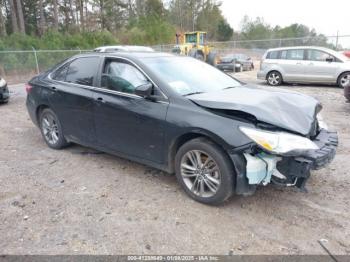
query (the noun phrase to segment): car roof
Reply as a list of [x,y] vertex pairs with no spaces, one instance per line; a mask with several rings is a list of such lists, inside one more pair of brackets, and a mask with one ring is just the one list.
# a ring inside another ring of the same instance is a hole
[[285,47],[273,48],[266,50],[269,51],[277,51],[294,49],[315,49],[328,52],[331,51],[329,50],[334,51],[328,48],[317,46],[291,46],[289,47]]
[[149,58],[166,57],[174,57],[178,55],[176,55],[168,53],[157,52],[137,51],[124,51],[122,52],[117,51],[113,52],[92,52],[76,55],[75,57],[97,56],[117,57],[133,59]]
[[[150,47],[146,46],[128,45],[112,45],[110,46],[102,46],[98,47],[93,50],[95,52],[104,52],[109,51],[107,52],[122,51],[142,51],[153,52],[154,50]],[[113,50],[114,49],[116,50]]]

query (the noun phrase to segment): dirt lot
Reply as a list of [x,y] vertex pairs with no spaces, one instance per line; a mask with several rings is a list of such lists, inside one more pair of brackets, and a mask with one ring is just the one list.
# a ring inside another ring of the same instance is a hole
[[[234,197],[222,206],[212,207],[200,204],[188,198],[178,185],[174,176],[113,156],[75,145],[61,151],[50,150],[44,143],[37,128],[31,123],[25,108],[24,85],[10,86],[13,96],[9,104],[0,106],[0,245],[0,253],[5,254],[190,254],[326,254],[317,240],[325,239],[324,245],[334,254],[350,254],[350,197],[349,193],[350,179],[350,104],[346,104],[340,88],[325,86],[284,86],[283,88],[299,91],[314,96],[324,104],[323,115],[329,126],[339,131],[340,143],[337,155],[333,163],[325,169],[313,173],[308,185],[309,193],[301,193],[291,188],[261,187],[252,197]],[[248,82],[258,83],[253,72],[236,74],[238,78]]]

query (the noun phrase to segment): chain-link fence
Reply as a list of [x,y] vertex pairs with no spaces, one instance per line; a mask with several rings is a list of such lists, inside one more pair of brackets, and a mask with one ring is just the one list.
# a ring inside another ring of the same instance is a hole
[[[219,55],[223,55],[229,53],[243,53],[248,55],[254,59],[258,59],[259,60],[266,50],[272,48],[295,46],[319,46],[328,48],[339,51],[346,50],[350,50],[350,35],[340,35],[338,36],[324,36],[310,37],[288,38],[265,39],[251,40],[240,40],[221,42],[210,42],[209,44]],[[152,47],[157,51],[166,52],[171,52],[175,44],[168,44],[166,45],[157,45]]]
[[[0,51],[0,76],[4,77],[9,83],[19,83],[27,81],[34,75],[44,71],[61,61],[76,54],[92,51],[90,50],[37,50],[33,49],[22,51]],[[248,40],[241,40],[222,42],[210,42],[209,45],[220,55],[224,55],[230,53],[242,53],[248,55],[255,61],[259,61],[264,52],[270,48],[290,46],[302,46],[313,45],[326,47],[340,51],[341,50],[350,50],[350,35],[344,35],[340,36],[328,36],[292,38],[274,39]],[[171,52],[175,44],[168,44],[166,45],[160,45],[152,46],[156,51],[167,52]]]
[[33,76],[40,73],[45,71],[54,65],[65,59],[77,54],[89,51],[87,50],[35,50],[33,47],[32,50],[10,51],[0,51],[0,76],[4,77],[9,83],[18,83],[25,82]]

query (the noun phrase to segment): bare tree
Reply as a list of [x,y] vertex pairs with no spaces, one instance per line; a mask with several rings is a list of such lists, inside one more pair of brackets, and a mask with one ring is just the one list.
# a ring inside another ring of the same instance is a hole
[[58,5],[57,0],[53,0],[53,4],[54,20],[54,28],[57,32],[58,30],[59,25],[58,18]]
[[15,33],[19,31],[18,28],[17,17],[16,10],[14,2],[14,0],[9,0],[9,2],[11,14],[12,31]]
[[19,28],[20,32],[25,34],[25,29],[24,18],[23,13],[22,4],[21,0],[16,0],[17,14]]
[[84,31],[85,29],[84,13],[84,1],[82,0],[78,0],[79,7],[78,5],[79,12],[80,24],[82,30]]
[[72,24],[75,25],[76,23],[75,14],[74,16],[74,11],[73,6],[74,8],[73,0],[69,0],[70,10],[70,15],[72,20]]
[[40,35],[42,35],[45,31],[45,20],[44,9],[43,0],[39,0],[39,15],[40,13],[39,22],[39,26],[38,30]]
[[4,4],[3,0],[0,0],[0,36],[6,36],[7,34],[7,33],[5,25],[5,20],[3,14],[3,8]]

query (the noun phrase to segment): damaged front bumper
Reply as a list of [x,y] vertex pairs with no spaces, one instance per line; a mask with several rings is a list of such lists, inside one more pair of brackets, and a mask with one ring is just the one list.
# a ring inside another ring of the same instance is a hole
[[235,188],[236,194],[249,195],[255,192],[256,186],[261,184],[264,185],[271,183],[287,186],[295,186],[301,190],[306,191],[305,185],[310,175],[310,171],[322,168],[332,161],[335,156],[336,150],[338,143],[338,138],[337,133],[322,129],[313,142],[320,148],[317,150],[311,150],[306,153],[300,155],[286,156],[280,156],[263,153],[244,152],[239,154],[235,153],[229,154],[235,166],[237,176]]

